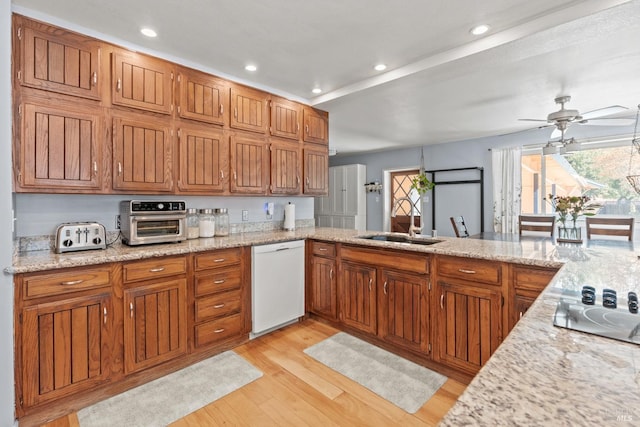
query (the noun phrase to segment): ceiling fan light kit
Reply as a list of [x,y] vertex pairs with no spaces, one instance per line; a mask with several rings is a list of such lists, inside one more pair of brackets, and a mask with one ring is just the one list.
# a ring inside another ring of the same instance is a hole
[[543,148],[542,151],[544,155],[550,155],[557,154],[560,152],[559,151],[558,147],[553,144],[552,142],[548,142]]

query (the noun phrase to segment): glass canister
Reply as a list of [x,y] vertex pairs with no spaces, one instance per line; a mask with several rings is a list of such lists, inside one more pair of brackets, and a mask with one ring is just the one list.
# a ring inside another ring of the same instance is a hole
[[215,227],[215,232],[216,236],[228,236],[230,227],[229,222],[229,217],[228,212],[226,208],[216,208],[215,211],[216,220]]
[[215,219],[214,210],[209,208],[199,209],[199,237],[202,238],[214,237],[215,233]]
[[199,221],[198,210],[194,208],[188,208],[186,213],[187,233],[187,239],[195,239],[200,237],[199,234],[200,233],[199,226]]

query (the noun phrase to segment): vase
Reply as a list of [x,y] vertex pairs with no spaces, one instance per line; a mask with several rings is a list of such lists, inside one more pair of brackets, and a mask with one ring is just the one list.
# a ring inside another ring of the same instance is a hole
[[572,227],[566,227],[564,223],[558,226],[558,232],[556,240],[559,242],[582,243],[581,233],[581,229],[574,224],[573,222]]

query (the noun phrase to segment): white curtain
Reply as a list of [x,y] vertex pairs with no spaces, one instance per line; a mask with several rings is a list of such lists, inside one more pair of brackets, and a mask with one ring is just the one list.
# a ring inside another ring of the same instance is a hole
[[510,147],[501,149],[492,149],[492,168],[494,211],[493,217],[494,231],[504,233],[518,233],[518,218],[521,208],[521,147]]

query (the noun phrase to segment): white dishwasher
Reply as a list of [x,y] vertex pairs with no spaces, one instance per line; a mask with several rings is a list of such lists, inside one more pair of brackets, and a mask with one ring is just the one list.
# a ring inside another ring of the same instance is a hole
[[304,239],[273,244],[261,245],[252,247],[252,332],[250,336],[252,338],[270,331],[276,328],[295,321],[305,313],[304,281],[305,246]]

